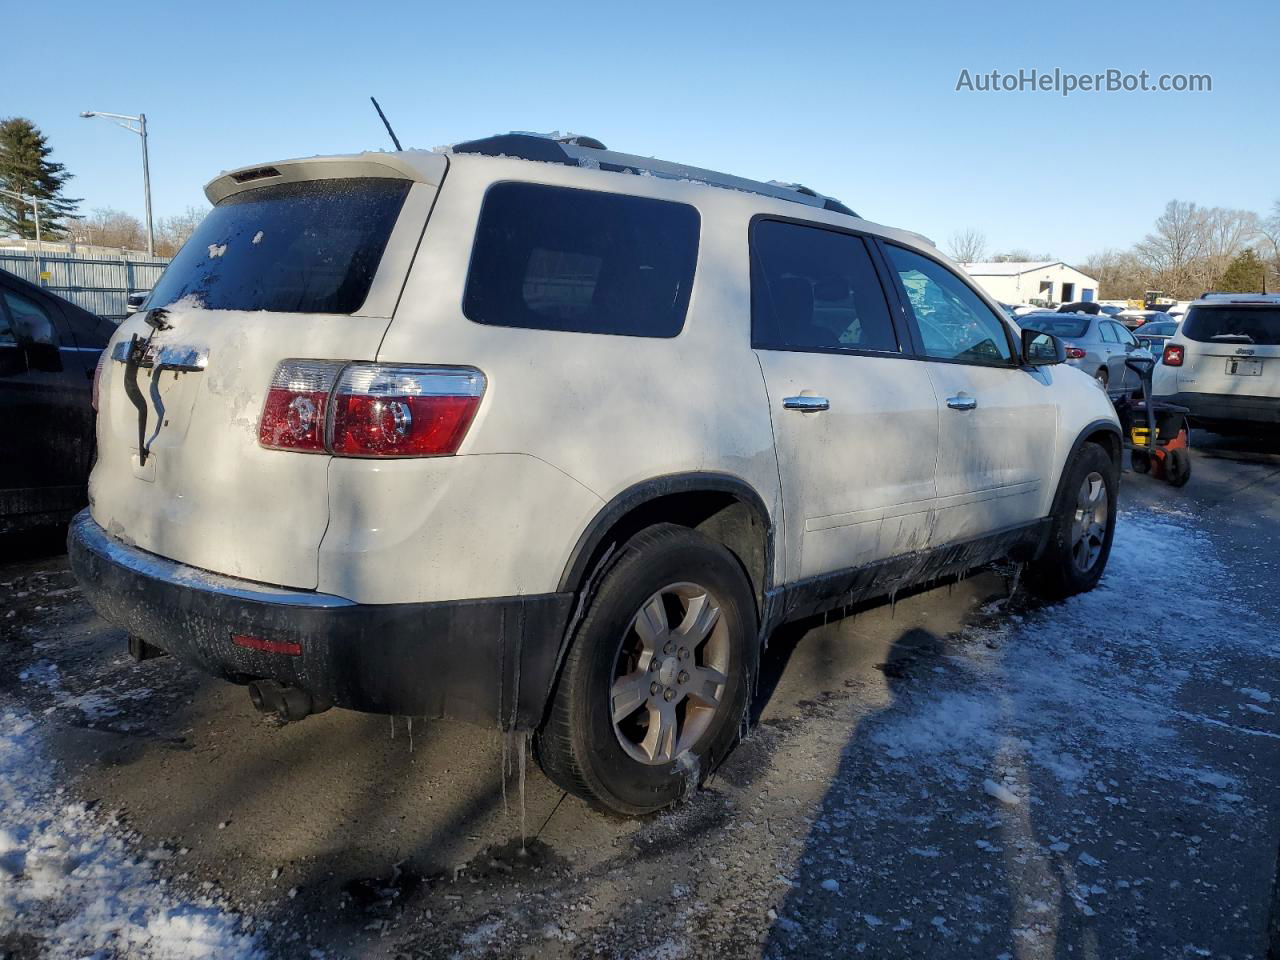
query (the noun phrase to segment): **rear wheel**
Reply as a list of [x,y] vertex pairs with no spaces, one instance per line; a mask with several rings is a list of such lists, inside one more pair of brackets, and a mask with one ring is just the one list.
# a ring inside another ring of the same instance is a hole
[[1138,474],[1149,474],[1151,467],[1150,454],[1146,451],[1134,449],[1131,453],[1130,461],[1132,470]]
[[722,545],[691,529],[661,524],[632,537],[603,576],[570,647],[547,720],[535,739],[535,753],[546,774],[563,788],[605,809],[627,815],[645,814],[668,806],[698,785],[734,744],[745,711],[756,664],[756,609],[750,585],[736,558]]
[[1189,481],[1191,473],[1191,463],[1189,455],[1184,448],[1174,448],[1166,452],[1164,464],[1164,478],[1173,487],[1183,487]]
[[1092,589],[1104,571],[1111,547],[1116,519],[1117,470],[1106,451],[1095,443],[1085,443],[1068,462],[1063,479],[1063,497],[1051,521],[1049,540],[1043,552],[1029,568],[1029,579],[1037,592],[1048,599],[1059,599]]

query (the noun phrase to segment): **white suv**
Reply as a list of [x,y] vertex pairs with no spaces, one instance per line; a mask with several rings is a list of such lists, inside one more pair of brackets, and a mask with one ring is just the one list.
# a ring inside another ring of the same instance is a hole
[[1221,428],[1256,427],[1263,424],[1280,425],[1280,294],[1208,294],[1191,304],[1177,332],[1165,343],[1162,360],[1153,374],[1153,393],[1157,398],[1188,407],[1194,420],[1206,426]]
[[98,458],[87,510],[70,530],[72,567],[94,605],[128,630],[135,655],[164,651],[248,688],[256,704],[292,720],[328,706],[466,721],[533,732],[536,757],[557,783],[607,809],[635,815],[672,803],[727,753],[741,728],[763,644],[778,624],[1011,556],[1029,561],[1040,585],[1059,596],[1094,586],[1111,545],[1121,442],[1113,407],[1091,377],[1062,363],[1062,345],[1044,333],[1020,333],[966,276],[918,235],[873,224],[803,187],[767,184],[533,135],[505,135],[432,151],[294,160],[225,173],[206,187],[214,209],[158,282],[142,312],[122,323],[99,375]]

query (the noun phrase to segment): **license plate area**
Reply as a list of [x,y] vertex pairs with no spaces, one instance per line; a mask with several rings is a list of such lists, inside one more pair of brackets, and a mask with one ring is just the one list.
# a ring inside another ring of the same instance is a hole
[[1226,362],[1226,371],[1227,375],[1246,376],[1260,376],[1262,372],[1262,359],[1243,359],[1229,358]]

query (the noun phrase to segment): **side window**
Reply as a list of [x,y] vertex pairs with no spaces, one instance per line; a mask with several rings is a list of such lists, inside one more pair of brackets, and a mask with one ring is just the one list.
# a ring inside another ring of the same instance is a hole
[[464,314],[473,321],[491,325],[589,333],[668,338],[678,335],[683,328],[697,260],[700,218],[694,206],[627,195],[505,181],[488,189],[480,214],[463,303]]
[[1102,341],[1110,343],[1120,343],[1115,331],[1116,324],[1109,322],[1103,322],[1099,324]]
[[752,227],[752,344],[760,349],[899,351],[899,347],[883,289],[863,238],[820,228],[779,221],[759,220]]
[[52,321],[47,312],[34,301],[8,290],[3,290],[3,296],[12,326],[11,334],[18,338],[32,343],[56,346],[57,342]]
[[0,347],[12,347],[17,345],[17,341],[10,323],[7,310],[0,297]]
[[888,256],[900,279],[910,303],[925,355],[933,358],[981,364],[1007,365],[1012,363],[1013,356],[1004,324],[965,282],[941,264],[905,248],[886,243]]
[[1120,325],[1112,323],[1110,326],[1114,327],[1116,336],[1121,344],[1137,345],[1136,339],[1128,329]]

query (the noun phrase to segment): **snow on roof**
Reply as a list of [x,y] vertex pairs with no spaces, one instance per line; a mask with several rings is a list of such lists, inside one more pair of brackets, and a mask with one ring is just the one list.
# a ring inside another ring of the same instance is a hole
[[960,264],[971,275],[994,276],[1012,276],[1034,271],[1058,265],[1067,266],[1061,261],[1040,261],[1036,262],[977,262]]

